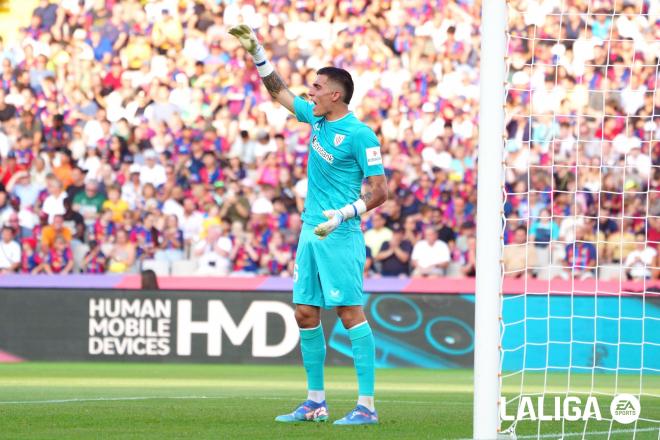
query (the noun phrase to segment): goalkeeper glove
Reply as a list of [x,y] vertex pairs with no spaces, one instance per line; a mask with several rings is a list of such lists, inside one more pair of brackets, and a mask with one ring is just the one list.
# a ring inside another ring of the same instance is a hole
[[347,219],[360,215],[366,211],[366,204],[362,199],[358,199],[357,201],[347,205],[338,210],[329,210],[323,211],[323,215],[328,219],[326,222],[320,224],[315,228],[314,232],[320,239],[324,239],[342,223]]
[[247,25],[242,24],[230,28],[228,32],[232,35],[237,38],[240,43],[245,50],[252,55],[255,64],[261,78],[265,77],[269,75],[275,70],[266,57],[265,51],[263,47],[259,42],[256,35],[254,33]]
[[260,45],[258,40],[256,36],[248,26],[244,24],[242,24],[230,28],[228,32],[232,35],[237,38],[244,49],[254,56],[261,45]]
[[329,220],[318,225],[314,230],[314,232],[321,240],[325,238],[341,224],[344,220],[344,216],[340,210],[327,210],[323,211],[323,215]]

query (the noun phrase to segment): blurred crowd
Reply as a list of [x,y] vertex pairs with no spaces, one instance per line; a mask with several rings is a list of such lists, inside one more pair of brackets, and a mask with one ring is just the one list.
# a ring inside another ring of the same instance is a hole
[[[305,1],[117,0],[40,1],[29,24],[15,41],[0,41],[0,224],[0,271],[28,273],[129,273],[152,267],[159,273],[220,275],[249,274],[291,275],[307,187],[306,164],[310,129],[269,98],[250,58],[226,30],[243,21],[256,30],[278,72],[296,94],[305,94],[318,69],[330,64],[350,70],[356,84],[350,110],[375,130],[381,142],[390,195],[383,207],[364,216],[368,276],[474,276],[479,78],[480,4],[478,0]],[[620,263],[630,278],[657,277],[660,205],[658,59],[660,52],[660,13],[657,1],[635,0],[622,6],[596,0],[510,0],[506,113],[506,219],[504,269],[510,276],[594,276],[594,268]]]

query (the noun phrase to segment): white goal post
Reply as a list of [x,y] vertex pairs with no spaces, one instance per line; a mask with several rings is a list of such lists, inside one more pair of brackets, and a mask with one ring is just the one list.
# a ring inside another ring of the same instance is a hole
[[656,0],[482,0],[481,37],[474,368],[473,437],[480,440],[503,438],[660,438],[660,192],[660,93],[660,3]]
[[499,398],[500,344],[499,318],[500,298],[502,284],[501,253],[503,181],[504,117],[506,34],[506,0],[486,0],[482,2],[481,39],[480,90],[479,120],[477,226],[475,313],[474,388],[473,438],[480,440],[488,440],[496,437],[500,427],[498,407]]

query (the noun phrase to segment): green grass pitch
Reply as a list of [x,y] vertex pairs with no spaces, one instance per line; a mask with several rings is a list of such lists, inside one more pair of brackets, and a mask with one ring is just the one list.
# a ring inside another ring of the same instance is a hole
[[[468,370],[387,369],[377,371],[377,406],[381,420],[380,425],[368,427],[337,427],[329,423],[322,424],[304,423],[290,425],[273,422],[275,416],[292,410],[305,396],[304,371],[300,366],[272,366],[96,363],[21,363],[0,365],[0,438],[17,439],[179,439],[293,439],[297,438],[314,439],[449,439],[470,438],[472,430],[472,372]],[[326,388],[331,420],[341,417],[355,405],[356,385],[353,368],[329,366],[326,370]],[[590,438],[594,439],[607,438],[610,422],[589,422],[585,428],[584,422],[566,423],[566,438]],[[544,383],[558,387],[566,377],[553,373],[546,381],[542,376],[530,376],[525,380],[527,392],[541,391]],[[635,439],[659,439],[658,423],[638,422]],[[642,399],[642,417],[660,419],[660,399]],[[560,438],[561,422],[543,422],[540,431],[542,438]],[[633,425],[613,424],[611,439],[633,439]],[[517,430],[518,438],[537,438],[539,423],[522,422]],[[617,385],[620,392],[639,390],[639,377],[620,377]],[[589,390],[592,382],[591,376],[572,375],[571,382],[574,390]],[[645,392],[660,395],[660,377],[656,376],[644,382]],[[602,376],[593,385],[606,392],[614,383],[615,376]],[[609,417],[609,399],[603,399],[600,405],[605,417]],[[520,390],[511,380],[504,393]]]

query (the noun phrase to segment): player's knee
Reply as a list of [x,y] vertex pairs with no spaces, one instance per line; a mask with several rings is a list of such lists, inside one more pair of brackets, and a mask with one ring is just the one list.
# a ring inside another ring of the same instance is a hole
[[344,328],[349,329],[367,320],[361,307],[353,307],[337,307],[337,313],[342,322]]
[[295,311],[295,318],[299,328],[312,328],[318,326],[320,323],[320,319],[317,313],[312,310],[305,308],[297,307]]

